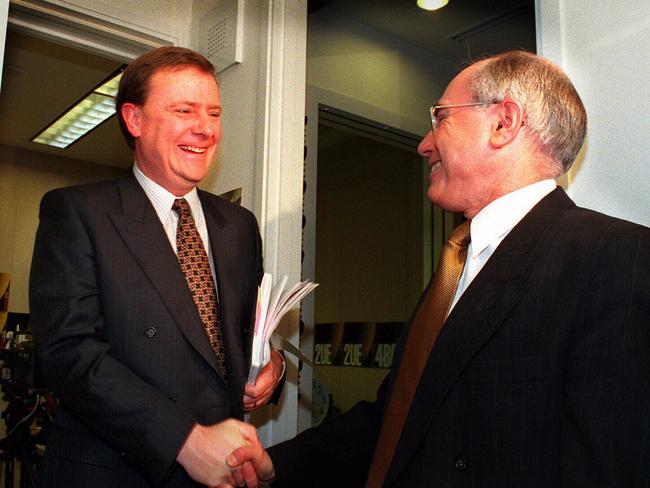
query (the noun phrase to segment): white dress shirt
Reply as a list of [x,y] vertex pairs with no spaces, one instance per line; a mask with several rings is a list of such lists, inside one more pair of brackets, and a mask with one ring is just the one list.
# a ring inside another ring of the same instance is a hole
[[516,225],[535,205],[556,188],[556,182],[552,179],[546,179],[524,187],[496,199],[485,207],[472,219],[470,228],[471,240],[468,249],[466,261],[455,296],[450,309],[454,307],[460,297],[480,271],[502,241]]
[[208,256],[213,277],[216,285],[216,277],[212,254],[209,244],[209,236],[204,214],[196,187],[182,197],[177,197],[155,182],[142,173],[136,162],[133,166],[133,172],[136,179],[143,189],[151,202],[164,228],[166,234],[174,252],[177,253],[176,237],[178,220],[178,215],[171,209],[175,199],[180,198],[185,198],[189,204],[196,227]]

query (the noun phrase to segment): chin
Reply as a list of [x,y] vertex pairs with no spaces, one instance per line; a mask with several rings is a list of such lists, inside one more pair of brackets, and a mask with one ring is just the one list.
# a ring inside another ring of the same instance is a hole
[[444,201],[444,193],[438,190],[434,191],[430,187],[427,192],[427,197],[430,202],[436,205],[441,206]]
[[463,206],[448,200],[443,197],[438,196],[434,196],[427,194],[429,201],[433,204],[448,212],[463,212]]
[[210,165],[201,163],[200,165],[196,164],[192,166],[187,166],[181,175],[186,180],[198,183],[207,175],[209,166]]

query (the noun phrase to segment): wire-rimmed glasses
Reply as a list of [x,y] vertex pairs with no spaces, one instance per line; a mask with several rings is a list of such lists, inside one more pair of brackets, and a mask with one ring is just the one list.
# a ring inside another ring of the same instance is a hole
[[430,111],[432,131],[435,132],[438,124],[437,117],[437,112],[442,109],[454,108],[467,107],[473,107],[489,105],[498,103],[500,102],[494,101],[490,101],[488,102],[476,102],[455,104],[437,105],[430,107]]

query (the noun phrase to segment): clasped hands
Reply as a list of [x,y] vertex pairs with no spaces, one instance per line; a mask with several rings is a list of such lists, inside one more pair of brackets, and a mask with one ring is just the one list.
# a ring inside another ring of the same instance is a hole
[[206,486],[214,488],[231,488],[245,486],[249,488],[258,488],[260,481],[270,481],[274,475],[273,467],[257,436],[256,430],[252,425],[233,419],[229,419],[211,426],[195,425],[179,453],[177,460],[185,469],[191,478]]
[[[196,423],[179,452],[177,460],[193,479],[209,487],[228,488],[238,486],[259,487],[259,481],[268,481],[273,475],[273,467],[268,468],[263,462],[265,453],[259,440],[256,430],[252,425],[233,419],[229,419],[214,425],[206,426]],[[268,402],[281,378],[284,368],[284,361],[281,355],[274,349],[270,362],[262,369],[254,385],[246,385],[244,390],[243,407],[245,411],[249,412]]]
[[233,419],[229,419],[211,426],[195,425],[179,453],[177,460],[185,469],[190,477],[208,487],[221,488],[231,488],[245,486],[252,488],[258,488],[260,481],[270,481],[274,475],[273,467],[257,436],[256,430],[252,425]]
[[195,425],[177,456],[177,460],[185,469],[191,478],[209,487],[222,488],[231,488],[245,486],[252,488],[257,488],[260,482],[271,481],[274,477],[274,470],[270,458],[262,446],[257,435],[256,429],[251,425],[235,419],[229,419],[211,426]]

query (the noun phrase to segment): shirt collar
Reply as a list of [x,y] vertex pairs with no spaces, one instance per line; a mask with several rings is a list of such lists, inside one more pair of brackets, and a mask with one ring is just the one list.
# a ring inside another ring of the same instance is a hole
[[482,209],[471,221],[471,245],[472,257],[475,258],[480,254],[491,244],[507,235],[514,227],[538,202],[555,189],[557,183],[552,179],[546,179],[518,189],[495,200]]
[[172,206],[175,199],[180,198],[185,198],[189,204],[195,219],[203,211],[199,200],[197,188],[195,187],[185,195],[181,197],[176,196],[146,176],[139,168],[136,161],[133,166],[133,172],[136,179],[142,187],[145,192],[152,203],[162,222],[165,221],[170,212],[172,212]]

